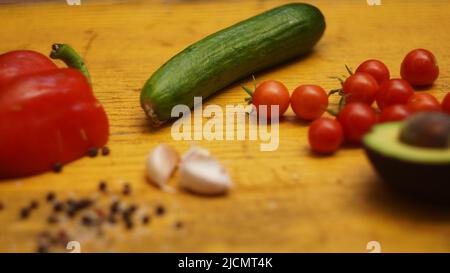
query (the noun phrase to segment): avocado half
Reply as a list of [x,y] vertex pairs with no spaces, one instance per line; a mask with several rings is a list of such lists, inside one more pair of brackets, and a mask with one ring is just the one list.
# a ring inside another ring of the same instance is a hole
[[373,127],[371,132],[366,135],[363,140],[363,144],[367,155],[376,170],[383,180],[401,192],[417,198],[433,202],[442,203],[450,203],[450,147],[440,149],[420,147],[414,146],[401,142],[399,137],[401,130],[404,126],[404,122],[392,122],[377,125]]

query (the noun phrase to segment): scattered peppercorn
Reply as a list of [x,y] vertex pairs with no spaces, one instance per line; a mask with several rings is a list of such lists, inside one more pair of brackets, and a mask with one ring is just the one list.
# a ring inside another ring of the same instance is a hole
[[66,210],[66,214],[69,218],[73,218],[76,215],[77,211],[75,207],[71,206],[69,206],[70,207]]
[[20,215],[21,219],[25,219],[29,217],[30,213],[30,212],[29,208],[22,208],[20,211]]
[[164,207],[165,206],[159,205],[156,207],[155,213],[156,211],[156,215],[160,216],[164,215],[166,211]]
[[129,195],[131,192],[131,188],[130,184],[126,183],[123,188],[122,193],[125,195]]
[[107,190],[107,185],[106,181],[102,181],[104,180],[100,181],[98,187],[101,192],[106,192]]
[[126,219],[125,221],[125,225],[128,230],[133,229],[134,225],[131,219]]
[[60,212],[64,210],[64,203],[60,202],[56,202],[53,206],[53,211],[56,212]]
[[90,199],[88,198],[85,198],[81,199],[77,202],[75,202],[75,206],[76,210],[80,210],[85,209],[93,205],[94,202]]
[[120,203],[119,201],[115,201],[111,204],[110,209],[110,213],[113,214],[117,214],[115,213],[119,212],[120,207]]
[[91,157],[96,157],[98,154],[98,149],[94,147],[92,147],[88,149],[88,156]]
[[103,147],[101,152],[103,156],[106,156],[110,154],[110,149],[106,146],[104,147]]
[[184,225],[183,226],[183,222],[179,221],[178,220],[175,224],[175,228],[177,229],[181,229]]
[[81,221],[82,225],[87,226],[93,226],[95,223],[94,219],[88,216],[83,216],[81,219]]
[[36,209],[40,206],[39,205],[38,201],[34,200],[32,200],[29,207],[31,209]]
[[133,204],[131,205],[127,208],[127,212],[130,214],[132,214],[137,210],[137,206]]
[[37,250],[38,253],[48,253],[49,251],[49,246],[46,244],[39,244]]
[[54,215],[50,215],[47,219],[47,222],[50,224],[54,224],[59,222],[58,218]]
[[142,224],[147,225],[150,221],[150,216],[146,215],[144,215],[141,220],[142,222]]
[[63,168],[63,164],[59,162],[55,163],[52,167],[52,168],[55,173],[59,173],[61,172]]
[[51,192],[48,192],[46,196],[46,201],[48,202],[52,202],[54,201],[56,197],[55,193]]

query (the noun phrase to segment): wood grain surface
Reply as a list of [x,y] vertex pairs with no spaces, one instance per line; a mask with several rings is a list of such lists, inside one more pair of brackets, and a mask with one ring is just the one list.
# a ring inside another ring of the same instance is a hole
[[[285,2],[279,1],[83,1],[81,6],[68,6],[62,1],[49,3],[0,5],[0,53],[17,49],[30,49],[48,53],[53,42],[68,42],[83,55],[91,72],[95,93],[107,111],[111,126],[110,146],[112,153],[109,157],[84,158],[66,166],[61,174],[49,173],[22,179],[0,181],[0,200],[5,206],[0,212],[0,252],[36,251],[36,235],[43,230],[64,227],[71,230],[73,239],[81,242],[83,252],[117,251],[122,252],[177,252],[186,251],[239,252],[244,251],[273,252],[367,252],[366,245],[369,241],[379,241],[383,252],[409,251],[414,252],[446,252],[450,250],[450,212],[443,208],[422,205],[401,198],[384,186],[374,172],[361,149],[346,147],[330,158],[311,155],[307,143],[307,124],[295,120],[292,110],[280,124],[280,146],[276,152],[260,152],[260,141],[198,141],[194,143],[208,148],[226,166],[237,186],[228,196],[211,198],[200,197],[179,190],[174,193],[162,192],[145,181],[144,162],[149,149],[162,142],[171,144],[182,153],[195,142],[180,142],[172,140],[170,126],[150,131],[139,103],[140,90],[147,78],[169,58],[190,44],[213,32]],[[434,52],[438,59],[441,71],[440,78],[430,92],[440,99],[450,90],[450,31],[450,7],[447,1],[405,1],[383,0],[381,6],[368,6],[365,0],[329,1],[311,1],[322,10],[328,23],[325,34],[311,55],[256,75],[258,80],[275,79],[282,81],[291,90],[300,84],[315,83],[331,90],[339,85],[328,76],[344,74],[344,63],[354,67],[367,58],[380,58],[390,67],[392,76],[398,77],[400,63],[405,54],[413,48],[424,47]],[[152,215],[151,224],[128,231],[121,227],[110,227],[102,237],[82,228],[74,228],[76,220],[54,226],[46,223],[51,207],[43,201],[47,192],[54,191],[58,197],[82,196],[97,196],[101,202],[107,202],[114,195],[120,196],[121,186],[127,181],[132,185],[133,193],[123,200],[148,208]],[[242,103],[246,95],[236,83],[205,103],[222,105]],[[34,199],[40,201],[40,207],[26,220],[19,220],[19,210]],[[111,195],[98,195],[97,186],[101,179],[107,180]],[[158,217],[153,212],[156,205],[162,205],[168,210],[164,216]],[[177,184],[175,176],[170,184]],[[60,247],[53,251],[67,251]]]

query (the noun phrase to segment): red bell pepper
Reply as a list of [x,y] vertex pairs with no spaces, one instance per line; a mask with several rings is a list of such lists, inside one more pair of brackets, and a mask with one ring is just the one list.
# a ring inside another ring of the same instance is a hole
[[24,50],[8,52],[0,56],[0,178],[18,177],[36,174],[56,168],[86,155],[90,149],[97,149],[103,147],[107,142],[109,134],[109,126],[107,117],[103,108],[94,96],[90,83],[90,76],[82,60],[76,52],[67,45],[58,44],[53,47],[51,58],[63,60],[70,68],[59,68],[47,57],[37,52]]

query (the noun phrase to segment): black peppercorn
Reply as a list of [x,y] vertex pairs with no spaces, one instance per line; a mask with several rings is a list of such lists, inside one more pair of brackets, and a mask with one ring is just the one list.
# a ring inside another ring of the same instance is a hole
[[64,204],[61,202],[56,202],[53,206],[53,211],[56,212],[60,212],[64,210]]
[[104,181],[100,181],[98,187],[98,189],[102,192],[106,192],[107,190],[107,183]]
[[20,211],[20,217],[23,219],[25,219],[29,217],[30,213],[30,212],[29,208],[22,208]]
[[36,209],[40,206],[39,205],[38,201],[34,200],[32,200],[29,206],[30,209]]
[[131,192],[131,187],[128,183],[124,185],[122,192],[124,195],[129,195]]
[[110,149],[109,148],[105,146],[105,147],[102,148],[101,152],[103,156],[106,156],[110,154]]
[[88,149],[88,156],[91,157],[96,157],[98,154],[98,149],[94,147],[92,147]]
[[148,215],[144,215],[141,220],[142,222],[142,224],[147,225],[150,221],[150,217]]
[[63,168],[63,164],[59,162],[57,163],[55,163],[52,167],[52,168],[55,173],[59,173],[61,172]]
[[166,211],[164,206],[160,205],[158,206],[157,206],[155,211],[156,215],[160,216],[164,215]]
[[51,192],[47,193],[46,197],[46,201],[49,202],[50,202],[54,201],[56,197],[55,193]]

